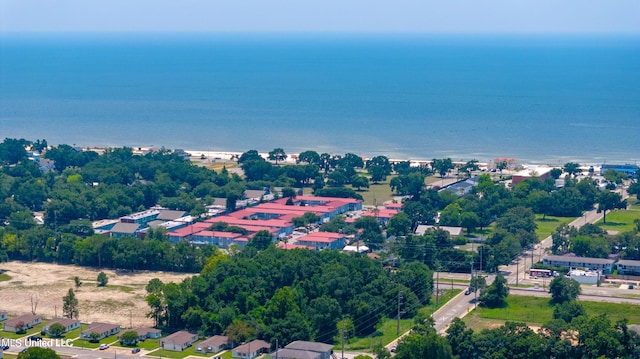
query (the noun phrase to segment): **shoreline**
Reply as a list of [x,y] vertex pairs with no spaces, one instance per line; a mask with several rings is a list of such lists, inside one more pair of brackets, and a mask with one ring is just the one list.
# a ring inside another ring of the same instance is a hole
[[[223,150],[206,150],[175,148],[148,146],[135,146],[124,145],[120,146],[77,146],[83,150],[88,150],[102,153],[108,148],[131,147],[135,154],[145,154],[154,150],[167,149],[172,151],[181,150],[190,155],[192,160],[201,158],[203,156],[212,163],[237,162],[233,157],[239,156],[248,150],[243,151]],[[551,161],[525,160],[520,161],[517,157],[509,158],[515,167],[545,166],[554,168],[560,168],[569,162],[574,162],[579,164],[581,168],[586,169],[592,166],[599,167],[604,164],[624,164],[639,165],[638,160],[618,161],[597,160],[585,161],[570,159],[564,159],[559,156],[557,160]],[[351,151],[365,160],[381,155],[387,156],[390,162],[394,163],[408,161],[417,166],[417,165],[430,164],[433,158],[451,158],[454,164],[462,164],[472,160],[477,160],[480,167],[495,168],[494,160],[506,157],[498,157],[489,160],[476,158],[458,159],[458,155],[455,160],[452,156],[437,156],[430,158],[422,158],[409,156],[404,158],[393,157],[386,155],[379,151],[381,153],[371,154],[363,154]],[[299,153],[295,152],[287,153],[287,159],[279,162],[289,164],[296,164]],[[320,154],[326,152],[331,154],[342,155],[346,153],[331,151],[324,149],[321,151],[315,151]],[[261,157],[268,160],[268,152],[258,151]]]

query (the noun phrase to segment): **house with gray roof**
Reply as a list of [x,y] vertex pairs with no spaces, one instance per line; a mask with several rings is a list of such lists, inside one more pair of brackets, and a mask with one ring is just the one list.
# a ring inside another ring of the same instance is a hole
[[201,353],[216,353],[223,350],[230,348],[231,344],[230,340],[227,336],[215,335],[197,344],[196,343],[195,351]]
[[179,331],[172,334],[161,340],[161,345],[164,350],[175,351],[179,352],[191,346],[194,342],[198,340],[198,335],[184,331]]

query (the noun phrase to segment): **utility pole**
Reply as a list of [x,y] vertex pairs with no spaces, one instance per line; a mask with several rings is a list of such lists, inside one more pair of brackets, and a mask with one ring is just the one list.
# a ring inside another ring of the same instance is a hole
[[437,276],[436,283],[436,307],[438,306],[439,300],[439,268],[436,268],[436,278]]
[[516,261],[516,268],[517,272],[516,277],[516,286],[518,286],[519,276],[519,258],[517,258]]
[[276,339],[276,345],[275,349],[276,349],[275,355],[275,359],[278,359],[278,339]]
[[402,293],[400,290],[398,293],[397,316],[397,334],[399,337],[400,333],[400,325],[401,311],[400,312],[401,305]]
[[342,322],[341,329],[341,359],[344,359],[344,326],[345,322],[344,321],[344,317]]

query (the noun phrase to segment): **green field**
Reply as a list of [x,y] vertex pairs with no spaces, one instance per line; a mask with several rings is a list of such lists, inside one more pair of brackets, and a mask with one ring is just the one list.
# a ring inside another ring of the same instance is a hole
[[[398,337],[397,332],[397,320],[386,318],[377,326],[377,331],[370,336],[353,338],[345,343],[345,350],[368,350],[372,347],[378,345],[386,345]],[[444,294],[439,297],[439,305],[435,306],[435,296],[432,296],[430,304],[420,309],[419,313],[429,315],[462,291],[456,288],[452,290],[444,290]],[[413,319],[402,319],[400,322],[400,333],[404,333],[413,326]],[[334,351],[341,349],[340,343],[334,347]]]
[[559,225],[570,223],[578,217],[564,217],[546,216],[544,220],[541,214],[536,214],[536,219],[535,221],[537,225],[536,234],[539,240],[543,240],[552,234],[556,230]]
[[629,209],[625,210],[621,210],[611,211],[607,212],[607,220],[606,224],[602,221],[597,222],[597,225],[606,230],[611,230],[621,232],[628,232],[633,230],[637,227],[634,222],[635,219],[640,219],[640,205],[632,205]]
[[92,342],[86,340],[78,339],[74,340],[74,346],[76,347],[87,348],[97,348],[102,344],[110,344],[110,345],[118,341],[118,337],[117,335],[113,335],[103,339],[96,343],[92,343]]
[[12,278],[10,276],[5,273],[0,273],[0,282],[4,281],[8,281]]
[[161,356],[164,358],[171,358],[180,359],[189,356],[210,357],[214,355],[213,353],[209,353],[203,354],[195,351],[196,345],[197,344],[193,343],[195,344],[186,349],[181,352],[177,352],[161,349],[159,349],[146,355],[155,356]]
[[[491,309],[479,307],[470,315],[464,318],[467,325],[475,330],[494,327],[508,321],[524,322],[530,325],[539,326],[551,320],[553,312],[553,308],[549,303],[549,298],[518,296],[509,296],[507,299],[508,306],[504,308]],[[598,315],[602,313],[606,313],[608,317],[613,323],[619,319],[626,318],[629,324],[640,324],[640,306],[626,303],[606,303],[602,302],[580,301],[589,316]]]
[[[370,183],[370,188],[364,188],[360,191],[356,192],[363,197],[363,205],[376,205],[380,206],[385,202],[393,199],[393,195],[390,188],[389,183],[390,179],[394,177],[389,176],[386,181],[376,184]],[[349,185],[347,185],[348,188],[353,188]]]
[[[85,330],[88,326],[87,324],[81,324],[80,328],[75,329],[69,332],[64,334],[61,339],[74,339],[79,338],[81,331]],[[51,336],[49,336],[51,335],[46,335],[46,337],[51,338],[55,338]]]
[[31,335],[40,335],[40,333],[45,324],[44,322],[26,331],[26,333],[18,334],[11,332],[4,331],[4,330],[0,331],[0,337],[6,338],[9,339],[17,339]]

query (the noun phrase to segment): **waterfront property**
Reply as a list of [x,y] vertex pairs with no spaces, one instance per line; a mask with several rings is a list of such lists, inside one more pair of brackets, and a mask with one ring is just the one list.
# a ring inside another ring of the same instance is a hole
[[3,325],[4,330],[8,332],[18,332],[32,328],[37,325],[41,323],[42,321],[41,317],[37,315],[23,315],[6,320]]
[[585,269],[600,271],[604,274],[609,274],[613,272],[613,266],[615,261],[611,259],[584,257],[567,256],[559,256],[551,255],[543,257],[543,264],[559,267],[578,268],[587,268]]

